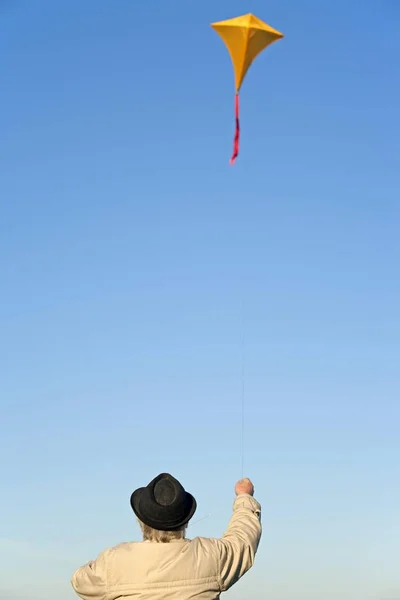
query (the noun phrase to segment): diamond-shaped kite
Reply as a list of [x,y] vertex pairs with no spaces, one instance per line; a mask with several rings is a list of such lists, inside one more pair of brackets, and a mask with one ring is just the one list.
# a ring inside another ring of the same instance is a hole
[[235,99],[236,130],[235,134],[233,155],[230,161],[232,165],[239,153],[239,137],[240,133],[239,112],[239,93],[244,79],[249,68],[254,60],[267,46],[284,37],[284,35],[259,19],[252,14],[248,14],[224,21],[213,23],[210,26],[220,35],[228,50],[234,67],[236,92]]

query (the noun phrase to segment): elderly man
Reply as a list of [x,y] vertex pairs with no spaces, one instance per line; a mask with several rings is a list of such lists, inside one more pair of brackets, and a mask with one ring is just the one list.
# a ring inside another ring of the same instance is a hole
[[191,540],[185,536],[187,526],[196,511],[196,499],[184,489],[180,482],[169,474],[162,472],[147,485],[133,492],[131,496],[131,506],[139,522],[143,536],[143,541],[120,544],[101,553],[96,560],[84,565],[74,573],[71,583],[76,593],[84,600],[115,600],[119,599],[174,600],[214,600],[220,598],[220,593],[229,589],[253,566],[261,535],[261,506],[253,497],[254,489],[252,482],[247,478],[239,481],[235,487],[236,496],[230,521],[226,531],[220,539],[198,537]]

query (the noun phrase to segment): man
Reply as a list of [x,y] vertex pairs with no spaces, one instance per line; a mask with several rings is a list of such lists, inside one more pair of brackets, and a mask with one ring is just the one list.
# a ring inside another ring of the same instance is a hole
[[76,593],[84,600],[143,600],[190,600],[215,600],[233,585],[253,566],[261,535],[261,506],[253,497],[254,487],[249,479],[242,479],[235,486],[236,498],[233,505],[233,512],[227,530],[220,539],[198,537],[191,540],[185,537],[186,528],[197,507],[195,498],[183,488],[180,482],[169,474],[161,473],[146,486],[135,490],[131,496],[131,506],[139,522],[143,536],[143,542],[124,543],[104,551],[95,560],[80,568],[74,573],[71,582]]

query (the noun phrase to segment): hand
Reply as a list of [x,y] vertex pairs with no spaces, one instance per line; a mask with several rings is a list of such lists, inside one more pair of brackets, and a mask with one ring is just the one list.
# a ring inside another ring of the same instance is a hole
[[236,495],[243,494],[248,494],[252,496],[254,495],[254,487],[252,483],[249,478],[244,478],[237,482],[235,487],[235,491]]

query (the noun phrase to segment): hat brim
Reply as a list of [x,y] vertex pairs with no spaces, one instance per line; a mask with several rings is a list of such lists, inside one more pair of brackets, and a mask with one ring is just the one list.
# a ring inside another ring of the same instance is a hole
[[179,521],[165,521],[161,522],[152,518],[151,514],[147,513],[144,508],[147,494],[148,492],[147,488],[143,487],[134,491],[131,496],[130,502],[133,511],[140,521],[149,526],[155,529],[163,531],[171,531],[179,529],[188,523],[193,516],[197,508],[197,502],[193,495],[188,492],[185,492],[187,502],[184,515]]

